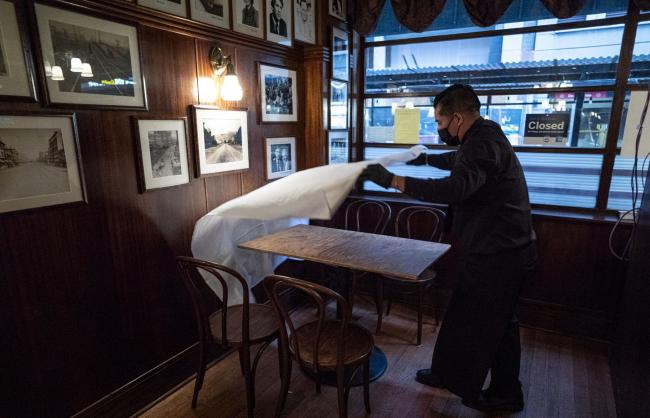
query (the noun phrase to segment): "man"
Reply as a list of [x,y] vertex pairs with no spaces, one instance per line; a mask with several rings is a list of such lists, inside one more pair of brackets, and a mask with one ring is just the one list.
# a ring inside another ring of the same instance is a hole
[[[472,88],[464,85],[453,85],[438,95],[433,103],[440,139],[450,145],[459,145],[459,150],[440,154],[422,154],[406,164],[419,165],[427,164],[451,172],[449,177],[434,180],[395,176],[379,164],[369,165],[359,178],[372,181],[386,188],[393,187],[421,200],[450,204],[453,210],[452,228],[457,236],[461,264],[459,284],[452,297],[434,349],[431,368],[418,371],[416,381],[430,386],[444,388],[462,397],[464,405],[483,411],[518,411],[524,409],[523,395],[519,379],[520,355],[519,329],[515,309],[523,282],[532,274],[536,258],[535,236],[532,226],[527,187],[521,166],[509,142],[497,123],[479,117],[480,102]],[[489,369],[491,380],[488,390],[481,391]]]
[[270,14],[270,32],[280,36],[287,37],[287,29],[286,22],[282,18],[283,0],[271,0],[272,11]]
[[259,27],[258,22],[258,12],[254,6],[254,0],[244,0],[245,6],[242,10],[242,24],[254,27],[256,28]]

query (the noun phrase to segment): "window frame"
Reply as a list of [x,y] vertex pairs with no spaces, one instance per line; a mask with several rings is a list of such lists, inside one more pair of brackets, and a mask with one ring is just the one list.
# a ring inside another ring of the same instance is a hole
[[[532,204],[533,208],[588,213],[613,213],[618,211],[608,209],[607,205],[613,173],[615,159],[620,153],[618,142],[622,119],[622,113],[627,92],[648,89],[646,84],[628,83],[631,67],[638,25],[642,22],[650,21],[650,14],[641,14],[633,0],[629,0],[626,14],[622,16],[538,26],[524,27],[462,33],[377,41],[372,41],[362,38],[355,53],[359,63],[354,79],[358,87],[358,96],[356,114],[359,125],[356,130],[356,140],[350,144],[350,149],[355,149],[356,161],[363,160],[366,147],[403,149],[405,144],[378,143],[364,142],[365,125],[364,120],[366,99],[388,98],[434,97],[442,89],[433,89],[429,91],[382,93],[366,93],[365,88],[366,60],[366,50],[373,47],[473,39],[486,37],[514,35],[563,30],[579,29],[620,24],[624,25],[614,83],[575,87],[492,89],[475,91],[480,96],[491,96],[525,94],[600,91],[613,91],[611,114],[604,148],[570,148],[514,146],[515,152],[522,153],[527,152],[565,154],[603,154],[595,207],[587,208],[540,204]],[[361,189],[362,194],[389,196],[397,197],[399,193],[368,191]],[[443,145],[423,144],[429,149],[453,150],[457,148]]]

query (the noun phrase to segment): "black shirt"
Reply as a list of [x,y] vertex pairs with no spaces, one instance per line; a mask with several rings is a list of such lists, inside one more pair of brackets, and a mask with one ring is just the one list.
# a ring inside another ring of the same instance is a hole
[[479,117],[467,132],[458,150],[441,154],[429,154],[427,160],[429,165],[445,170],[451,170],[450,176],[442,179],[421,179],[410,177],[405,177],[405,193],[424,201],[450,204],[453,208],[452,228],[458,236],[461,252],[468,254],[489,254],[524,246],[534,240],[528,191],[522,168],[512,147],[499,125]]

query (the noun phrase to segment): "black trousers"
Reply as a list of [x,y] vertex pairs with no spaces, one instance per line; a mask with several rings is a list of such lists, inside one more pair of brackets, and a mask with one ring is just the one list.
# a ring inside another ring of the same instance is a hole
[[537,257],[535,242],[524,247],[488,255],[468,255],[461,258],[461,278],[451,300],[444,318],[433,353],[431,370],[439,376],[447,389],[464,398],[474,399],[478,396],[489,371],[492,375],[491,389],[506,394],[518,390],[520,383],[518,379],[521,353],[518,322],[515,313],[520,292],[525,281],[532,276]]

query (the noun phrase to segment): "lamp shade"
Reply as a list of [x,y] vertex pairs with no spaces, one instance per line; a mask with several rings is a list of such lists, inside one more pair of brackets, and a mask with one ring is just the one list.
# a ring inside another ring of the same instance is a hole
[[80,58],[72,58],[70,64],[70,71],[73,72],[82,72],[83,70],[82,66],[82,62]]
[[221,89],[221,96],[223,100],[230,101],[238,101],[242,99],[243,93],[242,88],[240,84],[237,76],[233,74],[229,74],[224,77],[223,82]]
[[82,65],[82,69],[81,76],[84,77],[93,77],[93,74],[91,66],[89,63],[83,63]]
[[51,79],[54,81],[62,81],[66,78],[64,78],[62,68],[59,66],[52,66],[51,69]]

